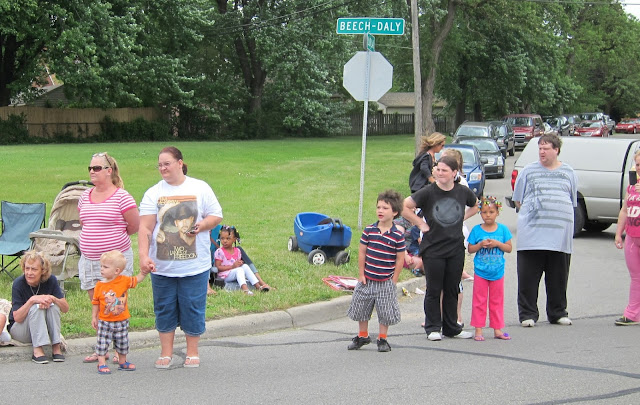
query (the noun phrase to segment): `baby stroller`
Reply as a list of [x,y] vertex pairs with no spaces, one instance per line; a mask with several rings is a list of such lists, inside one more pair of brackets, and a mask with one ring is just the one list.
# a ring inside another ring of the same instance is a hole
[[288,251],[295,251],[299,249],[308,254],[308,262],[315,265],[321,265],[325,263],[327,259],[333,257],[336,265],[344,264],[350,261],[350,257],[349,252],[345,250],[350,244],[352,233],[350,227],[344,225],[340,219],[332,218],[324,214],[309,212],[304,212],[296,215],[294,222],[294,236],[289,237],[288,246]]
[[78,262],[80,257],[79,238],[81,227],[78,209],[78,202],[83,192],[94,184],[84,180],[66,183],[55,199],[50,214],[49,227],[31,233],[32,248],[43,253],[51,261],[52,274],[56,276],[62,288],[66,279],[78,275]]

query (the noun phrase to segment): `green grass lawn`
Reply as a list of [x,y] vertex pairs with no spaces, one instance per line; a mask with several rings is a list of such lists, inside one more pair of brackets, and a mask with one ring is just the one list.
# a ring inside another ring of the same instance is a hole
[[[268,293],[249,296],[237,292],[229,293],[220,289],[217,296],[208,297],[207,319],[223,318],[246,313],[266,312],[333,298],[342,294],[332,290],[322,282],[322,278],[331,275],[357,276],[358,218],[361,145],[361,137],[217,142],[177,142],[173,144],[182,151],[191,176],[204,180],[210,184],[222,206],[224,215],[223,224],[235,225],[240,233],[243,246],[258,268],[264,280],[276,289]],[[88,178],[87,167],[93,153],[107,151],[117,159],[126,188],[139,203],[145,191],[161,179],[156,167],[158,153],[167,143],[126,143],[120,144],[89,144],[0,146],[0,171],[3,175],[0,185],[0,199],[15,202],[46,202],[48,213],[57,194],[65,183]],[[370,136],[367,141],[363,225],[374,222],[377,193],[390,187],[408,195],[408,178],[414,153],[414,137],[408,136]],[[297,213],[307,211],[319,212],[340,219],[354,231],[351,244],[352,260],[346,265],[337,267],[331,263],[320,266],[309,265],[306,253],[287,251],[287,240],[293,233],[293,220]],[[90,324],[91,306],[86,292],[80,290],[78,278],[74,278],[64,283],[71,310],[63,316],[63,334],[68,337],[89,336],[95,334]],[[148,279],[129,294],[132,330],[150,329],[154,327],[151,287]],[[9,299],[11,294],[11,280],[3,274],[0,278],[0,297]],[[132,238],[137,272],[137,235]],[[408,271],[401,278],[413,277]]]

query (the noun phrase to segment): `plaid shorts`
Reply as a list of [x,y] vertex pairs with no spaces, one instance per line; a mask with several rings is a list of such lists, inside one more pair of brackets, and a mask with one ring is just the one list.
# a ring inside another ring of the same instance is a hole
[[104,356],[108,351],[109,346],[112,340],[113,341],[116,352],[120,354],[128,354],[129,350],[129,342],[128,335],[129,319],[126,320],[114,322],[99,320],[98,324],[97,335],[96,353],[100,356]]
[[350,306],[347,312],[348,317],[355,321],[369,321],[373,312],[374,305],[375,306],[379,324],[387,325],[394,325],[400,322],[401,318],[400,313],[400,309],[397,295],[396,286],[391,279],[383,281],[379,281],[367,280],[366,285],[358,282],[355,288]]

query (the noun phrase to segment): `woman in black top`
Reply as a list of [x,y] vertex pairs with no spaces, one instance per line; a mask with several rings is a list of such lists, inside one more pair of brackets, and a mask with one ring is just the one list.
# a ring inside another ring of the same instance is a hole
[[[428,185],[405,199],[404,204],[403,216],[419,228],[423,233],[420,250],[426,272],[427,288],[424,305],[425,311],[425,329],[429,340],[441,340],[440,330],[447,337],[468,338],[474,336],[469,332],[465,332],[457,322],[458,285],[460,281],[465,259],[464,236],[462,232],[462,222],[477,213],[477,198],[470,189],[454,181],[459,170],[457,160],[451,156],[442,156],[438,162],[434,172],[437,181]],[[414,213],[416,208],[420,208],[426,219],[426,223]],[[443,296],[441,312],[440,305],[441,292]]]

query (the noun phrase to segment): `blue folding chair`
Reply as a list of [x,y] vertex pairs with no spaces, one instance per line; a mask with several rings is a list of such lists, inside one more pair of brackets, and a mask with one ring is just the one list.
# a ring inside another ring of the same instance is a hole
[[18,260],[23,253],[30,248],[31,244],[29,234],[41,228],[45,223],[46,203],[13,203],[5,201],[1,201],[0,208],[0,219],[2,227],[2,233],[0,236],[0,250],[1,260],[0,275],[5,272],[12,280],[14,278],[11,272],[20,265]]

